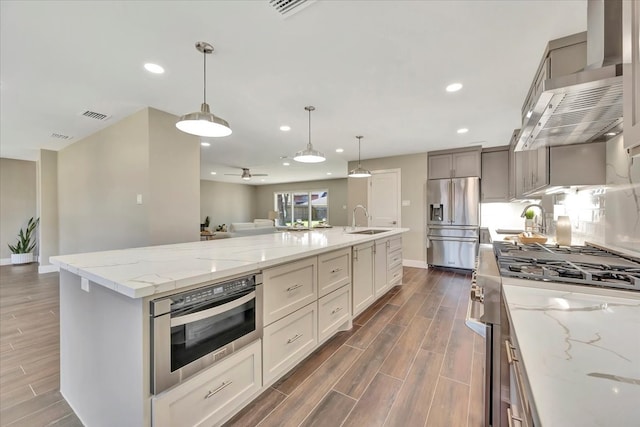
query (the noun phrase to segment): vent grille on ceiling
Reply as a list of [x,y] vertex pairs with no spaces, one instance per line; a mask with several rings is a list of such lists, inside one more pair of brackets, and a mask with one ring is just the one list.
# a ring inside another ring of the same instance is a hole
[[300,11],[311,4],[317,0],[269,0],[269,3],[283,16],[290,16]]
[[87,110],[79,114],[85,117],[97,120],[104,121],[110,118],[111,117],[107,115],[102,113],[95,112],[90,110]]
[[74,138],[72,136],[56,133],[52,133],[50,137],[60,139],[67,140]]

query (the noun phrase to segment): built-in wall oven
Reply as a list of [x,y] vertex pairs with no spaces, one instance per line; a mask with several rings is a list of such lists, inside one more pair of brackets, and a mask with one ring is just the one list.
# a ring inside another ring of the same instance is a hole
[[261,337],[262,329],[262,273],[255,273],[230,280],[211,284],[195,289],[151,301],[150,311],[151,321],[151,389],[154,394],[158,394],[213,364],[224,357]]

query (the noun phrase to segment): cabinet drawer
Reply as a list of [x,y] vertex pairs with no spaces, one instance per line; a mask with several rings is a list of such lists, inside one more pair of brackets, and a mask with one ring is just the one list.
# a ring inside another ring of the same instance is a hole
[[312,257],[300,261],[289,263],[285,265],[264,270],[263,273],[264,325],[268,325],[281,318],[312,302],[317,300],[316,271],[317,265],[317,257]]
[[157,396],[152,399],[152,423],[154,427],[187,425],[191,426],[216,425],[225,417],[232,413],[250,397],[261,389],[261,342],[258,340],[189,380]]
[[402,249],[402,237],[399,236],[397,237],[390,238],[389,243],[389,252],[392,252],[399,249]]
[[317,343],[317,302],[315,302],[264,328],[263,336],[264,346],[264,383],[267,383],[285,372],[314,349]]
[[326,254],[318,255],[318,286],[319,296],[324,296],[346,284],[351,282],[350,265],[351,249],[347,248]]
[[402,252],[401,248],[399,248],[387,254],[387,263],[389,270],[390,270],[398,266],[398,265],[402,265]]
[[403,269],[402,264],[400,264],[395,267],[391,269],[389,269],[388,274],[388,278],[387,278],[390,285],[390,286],[394,286],[401,283],[402,281],[403,273]]
[[347,285],[319,299],[318,303],[319,331],[319,341],[321,342],[332,335],[344,322],[348,321],[351,316],[350,286]]

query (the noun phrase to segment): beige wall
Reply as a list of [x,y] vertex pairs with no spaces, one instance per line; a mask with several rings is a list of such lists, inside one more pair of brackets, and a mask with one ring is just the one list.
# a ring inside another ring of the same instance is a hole
[[199,241],[200,191],[200,145],[199,138],[181,132],[174,126],[178,117],[149,107],[149,188],[148,209],[150,229],[150,245]]
[[200,223],[204,222],[206,216],[210,217],[210,229],[214,230],[217,225],[225,224],[228,226],[233,222],[247,222],[251,221],[257,217],[264,218],[268,216],[256,216],[256,186],[243,184],[238,184],[201,180],[200,183]]
[[[405,261],[409,261],[412,265],[426,265],[426,192],[427,170],[427,152],[409,155],[372,159],[361,161],[363,168],[370,170],[401,169],[401,200],[410,200],[410,206],[403,206],[401,215],[402,227],[411,229],[403,235],[403,257]],[[348,213],[358,204],[367,205],[368,191],[367,179],[359,178],[348,178]],[[357,162],[349,162],[349,171],[357,166]]]
[[274,193],[286,191],[305,191],[326,189],[329,195],[328,216],[329,214],[328,222],[332,225],[339,226],[348,224],[347,217],[347,210],[343,208],[347,204],[347,179],[335,179],[328,180],[288,183],[259,186],[256,186],[256,196],[257,201],[255,215],[259,218],[267,218],[269,210],[274,210]]
[[[174,127],[177,117],[157,110],[146,108],[92,135],[65,148],[58,153],[58,191],[60,254],[95,251],[199,240],[199,144],[197,138],[179,133]],[[143,199],[141,204],[137,203],[138,194]]]
[[36,162],[28,161],[0,158],[0,260],[10,258],[10,251],[7,244],[15,244],[20,229],[25,227],[29,219],[37,216],[36,177]]
[[58,152],[49,150],[40,150],[40,157],[38,163],[38,215],[40,219],[39,234],[40,255],[39,262],[40,267],[50,265],[49,257],[58,254],[59,249],[58,198],[57,159]]

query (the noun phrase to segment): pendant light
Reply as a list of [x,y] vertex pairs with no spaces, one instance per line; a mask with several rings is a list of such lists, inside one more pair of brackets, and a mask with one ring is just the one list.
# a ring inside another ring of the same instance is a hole
[[348,176],[350,177],[357,178],[371,177],[371,172],[367,170],[362,168],[360,162],[360,146],[361,140],[364,136],[355,136],[358,140],[358,166],[357,168],[350,171]]
[[212,45],[206,42],[197,42],[195,46],[199,52],[203,53],[204,63],[204,101],[201,105],[201,110],[198,112],[190,113],[182,116],[175,126],[183,132],[199,136],[208,137],[222,137],[230,135],[232,132],[227,121],[211,113],[209,106],[206,102],[206,56],[213,53],[214,49]]
[[306,149],[297,152],[293,158],[296,161],[304,163],[317,163],[325,161],[326,159],[323,153],[319,151],[313,149],[311,142],[311,111],[315,111],[315,107],[311,106],[308,106],[304,109],[309,112],[309,141],[307,145]]

